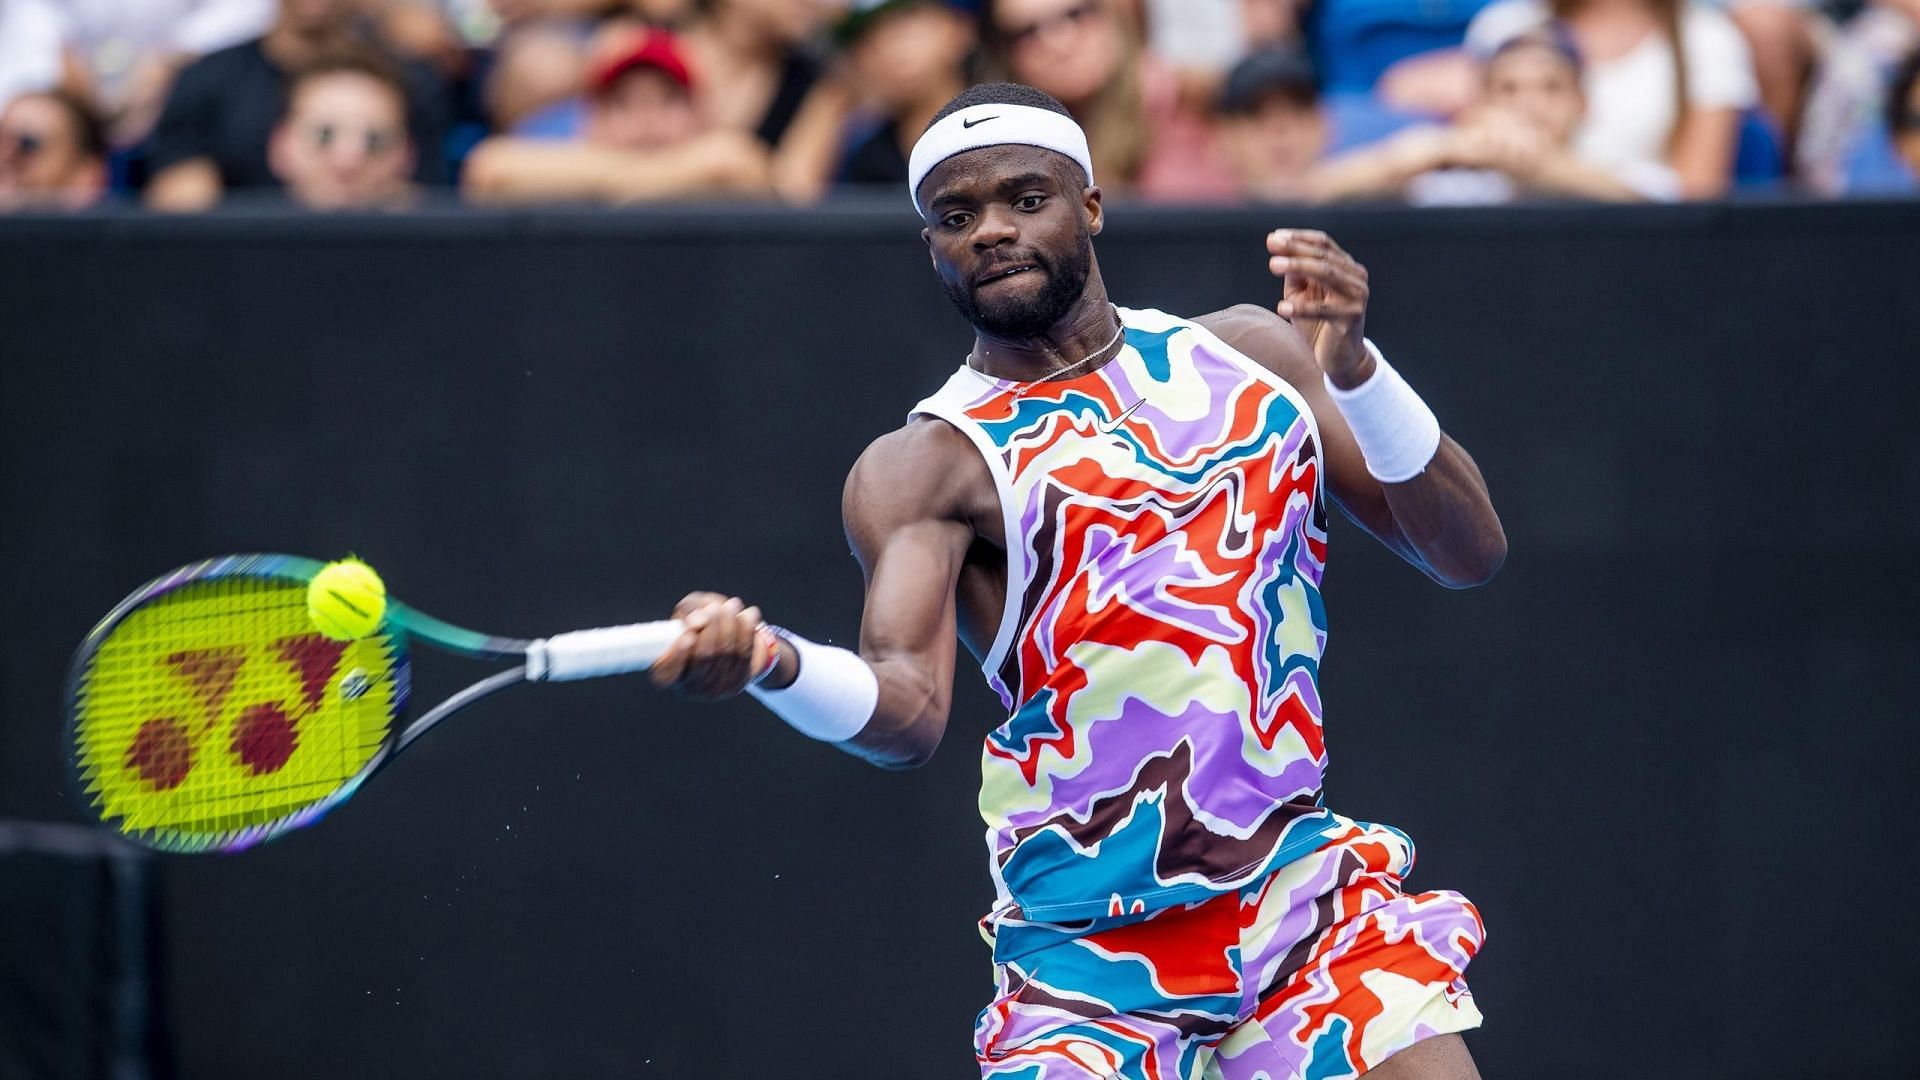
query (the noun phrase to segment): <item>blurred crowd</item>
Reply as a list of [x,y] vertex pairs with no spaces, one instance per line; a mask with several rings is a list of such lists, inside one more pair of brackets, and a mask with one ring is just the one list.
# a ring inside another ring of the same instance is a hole
[[1114,198],[1193,204],[1374,200],[1470,205],[1530,198],[1665,201],[1780,189],[1829,196],[1920,191],[1920,0],[0,0],[0,209],[80,209],[117,203],[185,213],[239,201],[333,208],[401,208],[439,198],[490,204],[740,198],[810,204],[846,188],[902,193],[910,146],[945,101],[974,81],[1024,82],[1058,97],[1089,132],[1098,180]]

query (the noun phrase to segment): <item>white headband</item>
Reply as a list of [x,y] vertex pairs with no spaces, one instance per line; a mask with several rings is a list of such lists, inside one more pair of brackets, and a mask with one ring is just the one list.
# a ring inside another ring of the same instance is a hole
[[1093,184],[1093,170],[1088,142],[1084,131],[1068,116],[1038,107],[989,103],[972,106],[954,112],[932,126],[915,144],[909,162],[909,193],[917,211],[926,217],[918,198],[918,188],[932,170],[947,159],[970,150],[1002,145],[1026,145],[1052,150],[1073,159],[1086,173],[1088,185]]

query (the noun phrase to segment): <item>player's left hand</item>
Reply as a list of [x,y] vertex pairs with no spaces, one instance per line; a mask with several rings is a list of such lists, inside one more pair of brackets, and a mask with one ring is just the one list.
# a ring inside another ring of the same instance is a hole
[[1282,228],[1267,235],[1270,272],[1284,279],[1282,298],[1275,311],[1289,320],[1308,342],[1320,366],[1335,386],[1345,389],[1361,384],[1372,374],[1375,364],[1364,346],[1364,321],[1369,294],[1368,271],[1322,231]]

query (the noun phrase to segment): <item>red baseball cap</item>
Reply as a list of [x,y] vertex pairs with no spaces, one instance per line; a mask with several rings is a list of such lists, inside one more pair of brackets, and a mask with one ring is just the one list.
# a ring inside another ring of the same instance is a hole
[[661,71],[684,88],[692,89],[693,78],[677,36],[667,30],[654,28],[647,30],[628,47],[613,54],[592,72],[588,83],[596,95],[606,93],[621,76],[637,68],[648,67]]

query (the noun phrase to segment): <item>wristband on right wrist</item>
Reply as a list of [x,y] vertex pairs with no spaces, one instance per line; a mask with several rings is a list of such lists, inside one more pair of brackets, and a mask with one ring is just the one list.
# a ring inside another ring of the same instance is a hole
[[777,690],[751,683],[745,691],[804,735],[826,742],[845,742],[863,730],[877,707],[879,687],[873,668],[855,652],[813,642],[771,625],[767,627],[795,657],[799,670],[792,684]]

